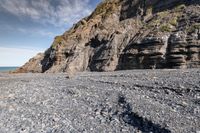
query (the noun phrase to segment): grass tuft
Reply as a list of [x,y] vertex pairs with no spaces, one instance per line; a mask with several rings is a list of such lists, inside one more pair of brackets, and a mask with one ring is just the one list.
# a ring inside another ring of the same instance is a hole
[[61,43],[64,39],[63,40],[63,36],[56,36],[52,45],[52,49],[56,49],[56,47],[58,44],[62,44]]

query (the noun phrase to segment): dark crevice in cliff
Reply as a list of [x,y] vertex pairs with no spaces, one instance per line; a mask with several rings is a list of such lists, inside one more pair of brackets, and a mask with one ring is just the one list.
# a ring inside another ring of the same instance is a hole
[[103,51],[106,49],[106,45],[108,42],[108,40],[100,39],[99,40],[98,36],[94,36],[96,37],[92,38],[88,44],[86,44],[86,46],[90,46],[91,47],[93,52],[92,53],[94,54],[90,55],[88,66],[88,67],[90,71],[101,71],[101,66],[103,63],[104,59],[101,59],[102,53],[106,51]]
[[96,36],[90,40],[90,42],[85,46],[89,46],[88,45],[92,47],[92,48],[96,48],[102,45],[107,43],[109,41],[102,39],[103,40],[99,40],[98,36]]
[[52,67],[55,60],[55,50],[51,51],[51,49],[48,49],[45,53],[45,55],[43,59],[44,60],[41,60],[42,69],[42,73],[46,72],[48,69]]

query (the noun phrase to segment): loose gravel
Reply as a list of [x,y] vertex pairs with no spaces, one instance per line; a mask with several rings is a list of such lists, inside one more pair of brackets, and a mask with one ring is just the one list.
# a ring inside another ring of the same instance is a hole
[[200,130],[200,69],[170,70],[164,69],[162,70],[135,70],[127,71],[105,72],[100,73],[94,72],[88,72],[78,73],[73,79],[68,79],[66,74],[17,74],[13,75],[0,73],[0,133],[87,133],[151,133],[198,133]]

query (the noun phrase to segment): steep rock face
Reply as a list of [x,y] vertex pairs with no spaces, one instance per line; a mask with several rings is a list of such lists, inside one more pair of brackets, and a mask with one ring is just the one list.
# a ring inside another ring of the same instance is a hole
[[153,0],[149,1],[145,0],[106,0],[100,4],[90,16],[81,20],[68,31],[62,35],[56,37],[51,47],[43,54],[39,55],[38,59],[33,58],[27,63],[15,72],[64,72],[73,73],[79,71],[112,71],[122,69],[159,68],[189,68],[200,67],[200,1],[192,0]]
[[42,67],[41,60],[43,60],[44,56],[44,54],[42,53],[38,53],[35,57],[31,58],[24,66],[17,69],[16,72],[26,73],[29,72],[39,73],[42,72]]

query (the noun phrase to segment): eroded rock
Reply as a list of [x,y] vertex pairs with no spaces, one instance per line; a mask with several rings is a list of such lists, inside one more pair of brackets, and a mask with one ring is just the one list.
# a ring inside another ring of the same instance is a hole
[[200,2],[195,0],[170,0],[166,1],[152,0],[151,2],[144,0],[141,1],[137,0],[106,0],[100,4],[90,16],[83,19],[62,35],[56,37],[51,47],[42,55],[40,57],[36,56],[15,72],[45,72],[49,73],[56,72],[69,72],[71,71],[76,72],[89,70],[90,71],[112,71],[120,69],[168,68],[196,68],[200,67],[200,7]]

